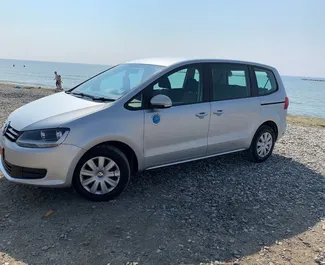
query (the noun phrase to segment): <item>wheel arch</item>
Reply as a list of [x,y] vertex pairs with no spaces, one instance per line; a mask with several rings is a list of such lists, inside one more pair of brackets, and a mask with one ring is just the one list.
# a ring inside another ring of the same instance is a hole
[[75,164],[72,169],[71,176],[75,170],[77,165],[82,157],[83,157],[92,150],[97,147],[101,145],[109,145],[119,149],[126,157],[129,163],[131,171],[131,173],[135,173],[141,170],[141,161],[138,154],[136,152],[130,145],[124,142],[116,140],[105,140],[107,141],[102,141],[94,143],[83,148],[83,152],[79,154],[79,155],[76,159]]
[[133,173],[137,173],[139,169],[139,161],[137,156],[134,150],[127,144],[120,141],[115,141],[111,140],[113,141],[107,141],[99,143],[93,146],[87,150],[84,154],[85,155],[86,154],[95,148],[101,145],[109,145],[117,148],[122,152],[123,152],[125,156],[126,156],[130,165],[131,172]]
[[263,122],[259,127],[256,132],[260,130],[259,129],[263,126],[267,126],[269,127],[274,131],[275,135],[275,141],[277,140],[278,136],[278,131],[279,133],[278,126],[279,125],[275,124],[277,123],[271,120],[266,120],[268,121]]

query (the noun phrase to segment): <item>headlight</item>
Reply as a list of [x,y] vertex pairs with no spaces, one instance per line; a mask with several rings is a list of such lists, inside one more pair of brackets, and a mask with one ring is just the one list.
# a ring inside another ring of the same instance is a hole
[[60,145],[66,138],[69,133],[69,129],[65,128],[59,128],[57,129],[49,129],[39,130],[27,131],[23,132],[21,136],[17,139],[17,144],[22,147],[35,148],[43,148],[54,147]]

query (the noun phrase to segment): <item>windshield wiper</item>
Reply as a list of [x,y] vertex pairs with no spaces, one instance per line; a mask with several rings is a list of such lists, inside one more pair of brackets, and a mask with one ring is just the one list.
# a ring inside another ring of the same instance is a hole
[[94,97],[93,100],[97,100],[101,101],[112,102],[116,100],[112,99],[103,97]]
[[93,100],[105,101],[109,101],[111,102],[116,100],[112,99],[111,99],[103,97],[97,97],[87,94],[83,93],[71,92],[68,91],[65,93],[69,94],[76,95],[78,96],[91,98]]
[[84,97],[88,97],[92,99],[94,99],[94,96],[88,94],[75,92],[73,92],[70,94],[79,96]]

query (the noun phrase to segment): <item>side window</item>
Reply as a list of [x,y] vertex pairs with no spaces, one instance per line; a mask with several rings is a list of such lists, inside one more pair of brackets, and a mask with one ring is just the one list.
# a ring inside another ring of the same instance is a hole
[[212,81],[212,89],[213,101],[227,100],[232,99],[246,98],[251,96],[251,90],[250,86],[249,77],[248,67],[244,65],[236,64],[229,64],[220,63],[211,65]]
[[257,82],[258,89],[258,93],[260,96],[265,95],[271,94],[277,91],[277,84],[273,73],[272,72],[272,71],[264,69],[254,68],[254,70]]
[[[182,88],[186,77],[186,70],[181,70],[179,71],[174,73],[168,76],[169,82],[170,80],[171,88],[172,89],[178,89]],[[158,83],[157,85],[159,86]]]
[[194,78],[196,81],[200,81],[199,80],[200,75],[198,70],[197,69],[195,71]]
[[228,81],[229,85],[236,85],[243,86],[247,86],[246,79],[245,71],[243,70],[241,71],[230,71],[230,73],[228,77]]
[[133,110],[138,110],[142,108],[143,98],[143,93],[141,92],[138,94],[132,99],[127,103],[127,108]]
[[203,83],[202,72],[201,67],[197,66],[189,66],[189,67],[181,69],[166,76],[161,77],[157,82],[153,85],[152,96],[159,94],[163,94],[169,97],[172,101],[173,106],[181,105],[198,103],[203,101],[203,88],[202,81]]

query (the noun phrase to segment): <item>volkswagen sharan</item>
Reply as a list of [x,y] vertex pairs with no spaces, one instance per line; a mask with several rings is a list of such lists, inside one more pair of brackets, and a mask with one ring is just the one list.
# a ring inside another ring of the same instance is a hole
[[286,118],[289,102],[281,77],[275,68],[263,64],[230,60],[157,58],[139,60],[115,65],[71,89],[42,98],[21,107],[10,114],[3,126],[0,138],[1,156],[0,169],[7,180],[17,183],[50,187],[73,187],[80,195],[95,201],[110,200],[119,195],[126,187],[132,174],[141,171],[245,150],[251,161],[262,162],[268,159],[272,153],[275,143],[284,135],[286,128]]

